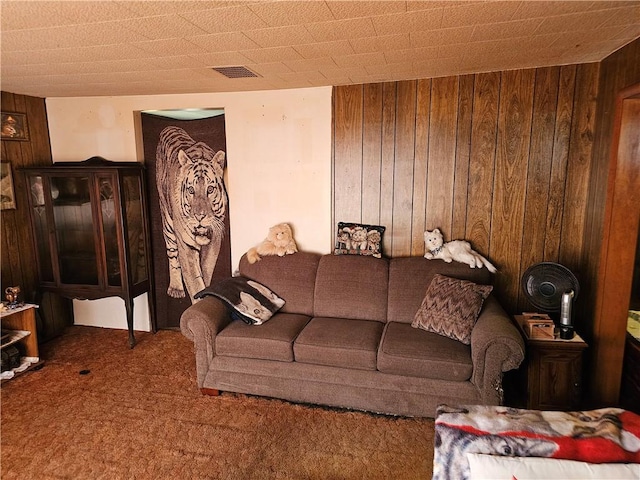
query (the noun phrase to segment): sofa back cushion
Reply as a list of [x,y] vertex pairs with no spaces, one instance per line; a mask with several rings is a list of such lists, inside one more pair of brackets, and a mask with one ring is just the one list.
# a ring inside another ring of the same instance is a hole
[[379,259],[370,256],[348,255],[324,255],[321,259],[318,267],[315,290],[314,316],[349,319],[386,321],[387,305],[388,269],[389,261],[384,258]]
[[389,269],[388,309],[387,317],[389,321],[411,323],[414,319],[416,313],[420,307],[425,296],[427,289],[433,278],[437,273],[450,277],[465,280],[484,285],[492,285],[492,274],[485,268],[471,268],[466,264],[457,262],[447,263],[439,259],[429,260],[422,257],[399,257],[390,260]]
[[246,255],[241,258],[239,265],[240,274],[265,285],[286,302],[280,311],[284,313],[296,313],[311,316],[313,312],[315,279],[321,254],[306,252],[298,252],[293,254],[281,257],[277,256],[265,256],[258,262],[251,264],[246,260]]

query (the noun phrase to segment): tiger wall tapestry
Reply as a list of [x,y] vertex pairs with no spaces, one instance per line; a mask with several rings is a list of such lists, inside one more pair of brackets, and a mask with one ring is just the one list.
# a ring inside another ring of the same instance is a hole
[[158,328],[178,327],[181,312],[195,302],[194,295],[211,284],[214,278],[222,278],[231,274],[229,238],[228,198],[224,180],[224,172],[226,164],[226,147],[224,139],[224,118],[215,117],[201,120],[179,121],[168,119],[148,119],[143,113],[143,126],[153,123],[150,145],[145,134],[145,160],[149,161],[153,148],[153,166],[149,165],[149,178],[156,180],[149,197],[157,203],[151,205],[152,215],[152,243],[154,258],[156,309]]

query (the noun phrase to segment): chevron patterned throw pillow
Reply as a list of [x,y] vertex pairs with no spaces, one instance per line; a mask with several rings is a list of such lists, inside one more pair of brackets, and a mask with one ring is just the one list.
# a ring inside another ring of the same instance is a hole
[[480,285],[469,281],[452,278],[436,274],[427,289],[425,297],[412,322],[412,327],[419,328],[459,341],[467,345],[471,343],[471,333],[476,322],[484,301],[493,289],[491,285]]

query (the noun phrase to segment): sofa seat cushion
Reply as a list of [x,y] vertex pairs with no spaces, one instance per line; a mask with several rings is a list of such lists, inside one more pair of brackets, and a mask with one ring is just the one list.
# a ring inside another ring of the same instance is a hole
[[378,370],[385,373],[454,381],[468,381],[471,377],[473,368],[470,346],[437,334],[414,328],[409,324],[398,322],[389,322],[384,331],[377,358],[377,366]]
[[297,338],[294,345],[295,362],[369,370],[376,370],[376,354],[384,326],[381,322],[374,321],[319,317],[314,317]]
[[294,361],[293,342],[311,318],[305,315],[282,313],[277,313],[268,322],[261,325],[249,325],[240,321],[233,321],[217,335],[215,341],[216,355],[220,355],[249,358],[290,362]]

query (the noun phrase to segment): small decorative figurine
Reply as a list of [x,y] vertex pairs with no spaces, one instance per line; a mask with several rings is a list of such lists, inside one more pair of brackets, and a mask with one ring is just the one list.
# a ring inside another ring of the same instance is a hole
[[19,286],[15,286],[13,287],[7,287],[5,290],[5,297],[7,301],[7,308],[15,308],[21,305],[18,300],[19,295],[21,290]]

